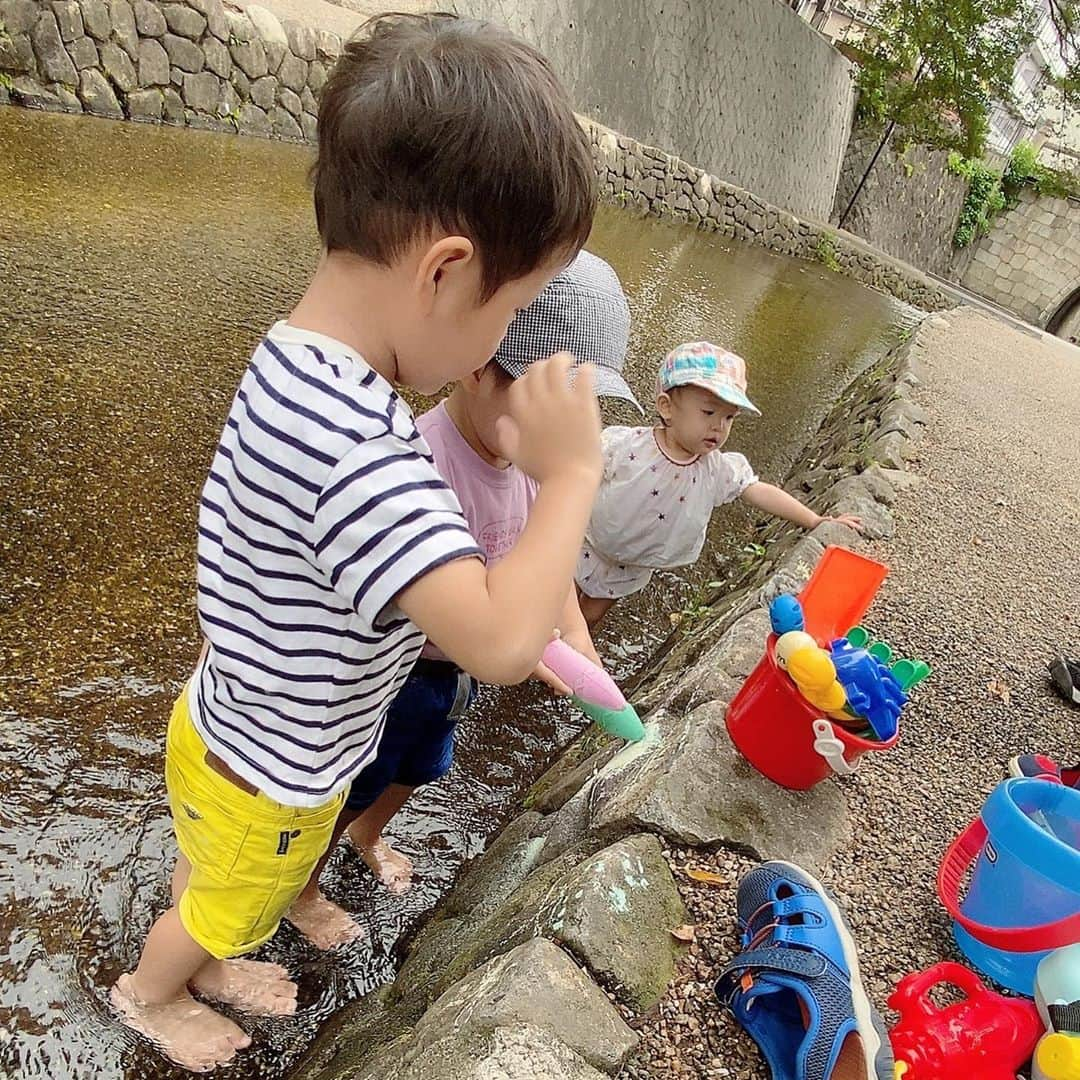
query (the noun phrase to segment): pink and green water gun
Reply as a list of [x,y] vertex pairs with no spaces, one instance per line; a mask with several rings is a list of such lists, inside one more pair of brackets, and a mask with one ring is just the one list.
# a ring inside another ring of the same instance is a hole
[[605,730],[621,738],[634,742],[640,741],[645,736],[645,729],[633,706],[628,703],[616,684],[604,670],[560,639],[556,638],[549,643],[542,656],[543,663],[559,678],[571,688],[574,702],[584,714]]

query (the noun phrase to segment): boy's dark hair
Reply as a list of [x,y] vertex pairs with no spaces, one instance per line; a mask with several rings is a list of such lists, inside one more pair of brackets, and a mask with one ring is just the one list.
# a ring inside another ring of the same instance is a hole
[[514,375],[507,371],[496,359],[491,358],[485,366],[484,371],[490,374],[498,387],[505,388],[512,384],[516,380]]
[[318,128],[318,157],[312,171],[318,229],[327,251],[346,250],[386,266],[425,230],[436,227],[468,236],[477,247],[482,263],[482,299],[488,299],[501,285],[526,275],[561,253],[571,257],[583,246],[591,227],[597,197],[589,141],[575,118],[570,101],[545,59],[534,49],[492,24],[433,13],[382,15],[369,20],[347,44],[321,93]]

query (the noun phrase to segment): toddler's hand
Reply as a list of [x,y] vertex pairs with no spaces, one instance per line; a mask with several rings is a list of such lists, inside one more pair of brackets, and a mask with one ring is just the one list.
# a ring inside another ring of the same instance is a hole
[[577,369],[573,385],[568,381],[573,359],[569,354],[563,353],[532,365],[526,374],[515,381],[508,392],[509,415],[499,418],[497,432],[502,453],[529,476],[541,483],[558,476],[575,473],[583,474],[598,485],[602,470],[599,409],[594,392],[591,368],[587,365]]
[[833,522],[852,529],[862,535],[865,531],[865,527],[863,521],[859,516],[847,513],[828,516],[821,516],[821,522]]

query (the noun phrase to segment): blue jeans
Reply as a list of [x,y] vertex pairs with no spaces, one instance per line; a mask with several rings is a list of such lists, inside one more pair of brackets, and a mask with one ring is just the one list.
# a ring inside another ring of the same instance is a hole
[[376,756],[353,781],[345,805],[346,810],[361,812],[369,808],[392,783],[415,788],[447,775],[452,763],[454,732],[458,721],[475,699],[477,686],[474,679],[449,662],[420,658],[388,710],[383,736]]

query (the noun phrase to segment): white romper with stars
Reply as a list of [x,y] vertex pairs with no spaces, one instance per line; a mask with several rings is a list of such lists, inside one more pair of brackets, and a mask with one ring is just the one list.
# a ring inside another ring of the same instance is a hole
[[643,589],[654,571],[693,564],[700,556],[713,509],[737,499],[758,479],[744,454],[714,451],[685,463],[674,461],[660,448],[654,428],[613,426],[603,430],[604,473],[574,577],[585,596],[600,598],[622,598]]

